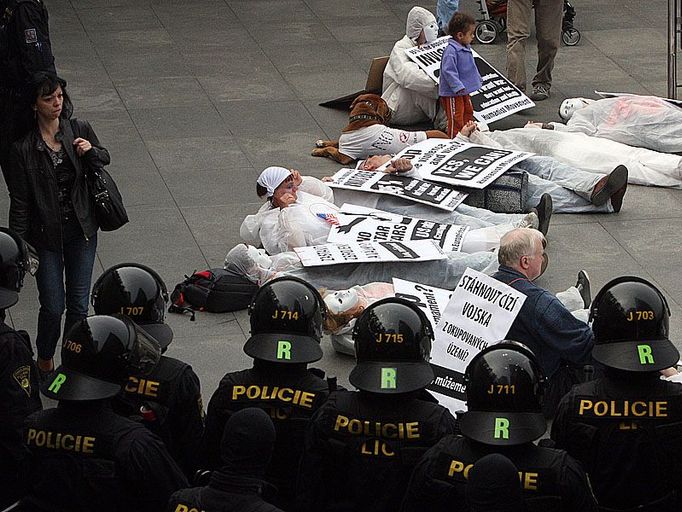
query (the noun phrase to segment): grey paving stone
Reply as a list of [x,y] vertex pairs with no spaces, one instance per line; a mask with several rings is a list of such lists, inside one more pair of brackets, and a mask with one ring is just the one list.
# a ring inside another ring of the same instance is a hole
[[195,76],[207,77],[212,76],[227,80],[231,73],[238,72],[248,73],[253,67],[268,68],[274,71],[276,70],[270,59],[259,47],[251,47],[242,49],[238,52],[226,52],[224,48],[218,47],[182,47],[180,51],[188,67]]
[[163,26],[152,9],[149,5],[141,4],[142,5],[113,6],[90,8],[83,8],[78,11],[78,16],[84,28],[89,32],[108,32],[136,30],[147,30],[162,29]]
[[180,107],[148,108],[140,109],[128,109],[132,119],[141,136],[145,141],[166,139],[171,140],[200,137],[223,137],[230,134],[229,130],[214,107],[198,107],[182,106]]
[[293,90],[276,70],[254,68],[256,69],[242,73],[237,71],[228,72],[224,76],[216,77],[210,76],[197,78],[212,101],[217,102],[236,100],[251,100],[255,99],[270,100],[286,100],[295,98]]
[[245,26],[252,26],[270,22],[281,23],[305,21],[303,22],[313,22],[318,21],[315,13],[310,8],[305,1],[299,0],[260,0],[234,1],[228,0],[228,4],[232,10],[238,17]]
[[216,103],[216,107],[221,115],[230,126],[231,131],[237,136],[266,136],[270,134],[286,133],[292,130],[299,130],[303,131],[316,128],[317,124],[304,105],[295,100],[281,101],[240,100]]
[[192,175],[191,171],[199,169],[214,169],[218,168],[226,170],[245,167],[249,163],[246,155],[242,152],[236,139],[229,136],[214,136],[197,137],[189,136],[184,138],[153,140],[147,140],[146,144],[155,163],[164,175],[173,174]]
[[142,80],[138,78],[128,78],[117,81],[117,89],[127,108],[131,109],[150,108],[183,107],[210,108],[211,103],[198,81],[193,76],[172,76],[165,77],[146,78]]
[[[224,205],[229,206],[239,203],[254,202],[258,199],[255,195],[255,183],[260,171],[250,168],[229,168],[192,170],[192,180],[188,180],[185,173],[164,174],[164,180],[179,207],[203,207]],[[255,205],[254,212],[259,205]]]

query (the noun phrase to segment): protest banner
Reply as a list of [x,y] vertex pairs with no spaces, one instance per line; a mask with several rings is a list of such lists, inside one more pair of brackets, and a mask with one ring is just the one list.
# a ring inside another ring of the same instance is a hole
[[460,280],[435,329],[435,340],[431,353],[431,363],[436,378],[428,388],[442,404],[452,411],[465,410],[465,389],[463,380],[465,368],[476,354],[487,347],[504,339],[526,298],[524,294],[489,276],[471,269],[467,269]]
[[[595,90],[594,92],[602,98],[610,98],[628,96],[640,96],[633,93],[627,93],[607,92]],[[656,97],[672,104],[679,107],[682,107],[682,100],[677,99],[673,99],[659,96]]]
[[341,169],[332,177],[332,181],[328,183],[329,187],[383,194],[399,197],[416,202],[429,205],[443,210],[452,211],[466,198],[467,194],[447,185],[441,185],[427,182],[420,179],[374,171],[365,171],[357,169]]
[[461,251],[463,239],[469,228],[464,226],[437,223],[431,221],[413,218],[355,205],[344,204],[339,212],[335,214],[335,221],[332,225],[327,241],[335,243],[346,242],[358,242],[371,241],[376,242],[387,241],[410,242],[424,240],[431,240],[438,244],[445,252]]
[[533,155],[532,153],[499,149],[452,140],[442,139],[427,139],[403,150],[395,157],[409,159],[416,170],[423,179],[446,183],[451,185],[477,189],[483,189],[492,183],[515,164]]
[[[535,103],[509,81],[505,76],[500,73],[482,57],[476,51],[472,50],[475,62],[482,79],[482,87],[471,95],[475,119],[489,123],[504,118],[516,112],[534,107]],[[450,36],[444,36],[429,44],[404,50],[409,58],[417,64],[434,82],[439,83],[440,67],[443,52],[448,43]]]
[[410,301],[423,310],[429,319],[434,329],[438,323],[450,299],[452,292],[444,289],[413,282],[397,278],[392,279],[395,297],[401,298]]
[[321,245],[293,248],[304,267],[324,266],[350,263],[427,261],[446,259],[447,257],[437,244],[429,240],[405,243],[401,242],[375,242],[329,243]]

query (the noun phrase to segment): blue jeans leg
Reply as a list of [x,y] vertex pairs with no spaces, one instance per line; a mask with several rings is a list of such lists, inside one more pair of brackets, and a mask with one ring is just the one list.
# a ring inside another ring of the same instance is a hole
[[38,317],[38,328],[36,343],[39,358],[47,360],[53,357],[60,334],[62,313],[66,307],[66,317],[64,327],[64,334],[78,321],[87,316],[92,272],[96,253],[97,239],[96,235],[86,241],[79,226],[71,227],[67,224],[64,228],[64,238],[62,251],[38,250],[40,261],[39,269],[36,276],[39,294],[40,309]]

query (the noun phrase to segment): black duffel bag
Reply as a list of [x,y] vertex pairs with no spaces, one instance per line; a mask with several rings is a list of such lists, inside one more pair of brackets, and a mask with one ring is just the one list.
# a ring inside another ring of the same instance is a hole
[[191,310],[218,313],[237,311],[248,307],[259,287],[244,277],[224,268],[214,268],[195,272],[190,276],[185,276],[185,280],[176,285],[171,295],[171,305],[168,311],[181,313]]

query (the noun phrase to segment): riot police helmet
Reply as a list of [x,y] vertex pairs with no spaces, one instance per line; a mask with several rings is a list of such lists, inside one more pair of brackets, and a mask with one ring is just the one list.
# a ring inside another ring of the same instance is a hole
[[81,320],[72,327],[63,339],[61,354],[61,364],[41,387],[41,391],[45,396],[57,400],[83,401],[108,398],[117,395],[130,374],[143,376],[149,374],[159,361],[161,350],[158,342],[141,329],[129,318],[123,315],[112,316],[96,315]]
[[251,331],[251,335],[244,347],[244,352],[252,358],[271,362],[288,364],[313,362],[321,359],[323,354],[320,344],[323,322],[326,315],[326,307],[320,294],[313,286],[301,279],[289,275],[269,281],[258,289],[249,308]]
[[18,293],[23,286],[23,282],[26,272],[30,270],[31,263],[27,244],[14,232],[6,228],[0,228],[0,309],[9,308],[18,302]]
[[169,300],[169,296],[165,283],[155,271],[144,265],[136,263],[122,263],[109,268],[98,278],[93,287],[91,301],[96,315],[107,315],[122,314],[128,316],[140,327],[160,343],[162,350],[166,349],[173,339],[173,333],[170,327],[164,323],[166,308]]
[[467,410],[460,419],[460,429],[465,436],[479,442],[490,445],[509,446],[527,443],[539,438],[546,430],[546,423],[542,410],[542,402],[545,380],[541,369],[533,352],[526,346],[516,341],[504,340],[485,349],[474,356],[465,371],[464,379],[467,399]]
[[400,298],[391,297],[377,301],[366,308],[356,322],[352,336],[355,344],[356,364],[349,377],[350,382],[360,390],[383,394],[407,393],[425,388],[435,377],[429,361],[432,342],[434,338],[432,326],[424,312],[411,302]]
[[669,322],[670,310],[666,299],[657,287],[643,278],[632,276],[622,276],[607,283],[599,292],[592,303],[589,318],[594,335],[595,343],[592,353],[594,359],[605,366],[614,369],[633,372],[651,372],[674,366],[679,359],[679,352],[669,339]]

